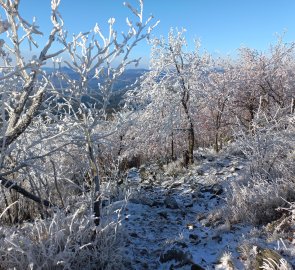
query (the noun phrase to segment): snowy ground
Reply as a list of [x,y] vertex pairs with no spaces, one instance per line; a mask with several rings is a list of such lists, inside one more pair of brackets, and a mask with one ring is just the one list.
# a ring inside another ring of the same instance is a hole
[[[122,211],[122,225],[126,232],[126,244],[124,248],[127,264],[126,269],[231,269],[221,267],[220,258],[225,254],[231,254],[231,260],[235,266],[233,269],[244,269],[243,259],[238,251],[242,243],[246,241],[254,242],[274,249],[277,243],[266,243],[259,229],[243,224],[231,224],[223,215],[221,209],[226,206],[225,197],[230,182],[235,181],[243,175],[246,162],[243,158],[235,156],[205,156],[201,155],[193,166],[188,170],[172,176],[154,173],[159,168],[149,168],[153,173],[146,173],[147,177],[143,180],[135,169],[130,171],[127,180],[130,185],[132,193],[127,204]],[[118,202],[112,205],[112,209],[119,208],[123,205]]]

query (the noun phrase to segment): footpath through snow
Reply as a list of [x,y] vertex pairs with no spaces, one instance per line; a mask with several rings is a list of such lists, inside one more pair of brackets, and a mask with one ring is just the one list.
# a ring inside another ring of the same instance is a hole
[[[131,190],[131,194],[128,202],[121,212],[123,227],[127,233],[125,249],[126,263],[126,269],[245,269],[243,261],[249,259],[242,256],[243,243],[252,242],[259,242],[261,246],[275,248],[275,243],[266,243],[266,239],[252,226],[240,224],[231,224],[224,214],[223,209],[226,205],[225,196],[231,181],[237,181],[243,174],[247,162],[240,156],[222,156],[218,157],[202,153],[197,156],[196,164],[184,172],[175,163],[163,169],[156,165],[143,167],[139,170],[131,169],[127,177],[127,181]],[[112,205],[112,211],[122,207],[122,203],[118,202]]]

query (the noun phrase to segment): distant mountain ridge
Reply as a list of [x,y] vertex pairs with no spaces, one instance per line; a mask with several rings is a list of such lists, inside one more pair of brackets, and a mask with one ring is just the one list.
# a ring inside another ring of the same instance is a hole
[[[108,109],[112,110],[115,109],[119,109],[124,96],[127,90],[131,90],[135,88],[137,84],[136,83],[137,79],[149,70],[145,69],[126,69],[123,73],[114,83],[112,89],[113,93],[109,99]],[[82,98],[82,102],[86,104],[93,104],[94,100],[90,97],[94,97],[95,99],[102,100],[99,89],[99,84],[103,84],[104,78],[106,77],[102,76],[97,79],[90,79],[88,83],[89,90],[87,88],[88,94],[85,93]],[[58,70],[68,76],[72,80],[79,80],[80,78],[79,74],[71,69],[67,67],[62,67]],[[61,82],[56,76],[52,76],[52,82],[54,86],[58,89],[67,87],[67,81]],[[49,67],[44,67],[43,70],[49,75],[53,74],[56,69]],[[92,78],[91,73],[89,78]]]
[[[114,85],[113,90],[116,91],[123,90],[127,87],[133,85],[136,81],[138,79],[145,73],[148,72],[148,69],[144,69],[140,68],[142,69],[126,69],[123,73],[114,83]],[[67,75],[72,79],[75,80],[79,80],[79,76],[78,73],[67,67],[63,66],[59,70],[63,73]],[[91,79],[89,82],[89,87],[94,90],[98,89],[98,84],[103,83],[104,77],[105,76],[102,76],[98,79]],[[48,74],[54,73],[55,69],[50,67],[49,67],[44,67],[43,70]],[[57,86],[61,85],[59,84],[61,83],[56,81],[56,86]]]

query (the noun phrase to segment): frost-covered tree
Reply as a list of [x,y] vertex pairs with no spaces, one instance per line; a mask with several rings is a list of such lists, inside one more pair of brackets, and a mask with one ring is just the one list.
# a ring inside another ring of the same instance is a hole
[[[1,154],[0,158],[1,170],[1,184],[8,188],[12,188],[26,196],[47,206],[51,204],[47,201],[43,200],[28,192],[15,183],[4,178],[12,175],[19,171],[24,169],[32,164],[35,159],[43,157],[50,153],[32,154],[29,150],[34,147],[40,147],[43,137],[30,142],[24,147],[19,143],[21,139],[30,126],[32,126],[33,121],[40,112],[41,105],[46,98],[47,89],[49,82],[42,68],[46,61],[62,53],[63,49],[52,53],[51,47],[63,27],[63,23],[58,11],[59,1],[52,1],[51,6],[51,15],[52,29],[44,45],[39,50],[35,37],[42,35],[34,19],[32,23],[25,20],[19,12],[19,7],[20,1],[0,1],[1,7],[5,14],[6,18],[1,22],[1,32],[6,34],[8,38],[0,40],[1,48],[1,75],[0,79],[1,103],[1,129],[0,140]],[[30,47],[39,52],[37,56],[35,54],[30,60],[25,60],[24,50],[26,42],[29,42]],[[55,148],[50,150],[50,152],[57,150],[60,146],[58,143]],[[20,154],[20,148],[25,151]]]
[[290,113],[293,100],[294,70],[293,66],[294,60],[294,43],[286,44],[280,38],[278,43],[271,47],[269,51],[264,53],[256,50],[252,50],[248,48],[240,48],[240,57],[235,66],[235,70],[237,73],[237,79],[232,86],[234,89],[234,103],[236,115],[241,123],[247,128],[251,130],[251,123],[254,119],[255,115],[258,110],[263,110],[268,116],[272,116],[276,115],[279,109],[280,114]]
[[150,68],[150,72],[143,76],[137,98],[139,101],[139,109],[142,110],[139,123],[142,127],[142,131],[146,134],[145,141],[152,137],[151,141],[158,144],[154,147],[161,147],[161,144],[165,141],[165,137],[170,137],[171,148],[171,156],[174,157],[174,139],[178,133],[182,138],[185,137],[186,145],[184,152],[186,165],[194,163],[193,154],[196,139],[193,116],[198,110],[199,99],[202,94],[202,89],[208,69],[209,56],[205,54],[201,55],[199,51],[199,44],[197,43],[194,51],[188,51],[184,34],[185,30],[179,31],[170,30],[167,41],[163,38],[153,40]]
[[[35,19],[31,23],[24,19],[19,12],[20,1],[2,0],[0,4],[7,18],[1,22],[0,32],[7,33],[8,38],[0,41],[1,49],[1,135],[0,139],[1,155],[1,184],[47,206],[53,205],[50,201],[41,199],[44,195],[38,184],[28,185],[31,193],[20,186],[20,179],[23,183],[30,182],[31,175],[42,180],[46,166],[51,166],[51,178],[56,184],[58,173],[64,164],[60,164],[52,161],[57,153],[66,153],[71,155],[69,147],[85,149],[82,155],[88,160],[91,179],[94,189],[94,209],[97,225],[99,221],[99,192],[100,184],[97,159],[99,145],[108,136],[117,130],[117,124],[110,126],[107,122],[109,115],[107,111],[114,84],[118,78],[130,64],[138,64],[139,59],[130,59],[132,49],[141,41],[148,38],[155,24],[151,24],[152,16],[144,20],[143,13],[143,0],[139,0],[139,8],[132,7],[129,3],[124,3],[131,12],[132,17],[126,19],[127,32],[119,34],[114,28],[115,18],[109,18],[109,32],[105,35],[101,30],[99,26],[95,25],[93,30],[70,37],[65,29],[62,17],[58,9],[60,0],[51,0],[51,14],[52,30],[43,48],[39,49],[35,36],[42,35]],[[33,52],[40,50],[39,55],[26,60],[23,42],[29,42],[30,47]],[[55,72],[48,74],[42,68],[52,58],[56,67]],[[79,79],[71,78],[62,72],[62,65],[66,65]],[[98,80],[97,89],[91,89],[89,81]],[[59,44],[60,50],[54,52],[51,48],[53,43]],[[62,62],[62,54],[68,54],[70,60]],[[49,199],[51,195],[50,188],[45,196]],[[60,194],[60,189],[57,183],[56,188]]]
[[228,140],[231,134],[231,127],[233,124],[234,120],[231,114],[231,107],[233,100],[233,95],[234,89],[232,86],[235,81],[238,80],[237,73],[233,70],[235,69],[232,61],[227,58],[225,59],[221,58],[211,63],[212,69],[209,74],[207,83],[205,84],[203,93],[205,102],[202,112],[202,117],[199,117],[200,126],[203,127],[202,137],[205,138],[209,135],[209,145],[213,144],[216,152],[222,149],[224,141]]
[[[123,116],[115,118],[110,116],[109,105],[110,99],[114,93],[114,85],[118,79],[123,73],[127,67],[133,64],[137,65],[140,59],[130,59],[130,53],[137,44],[144,39],[148,38],[152,30],[157,24],[150,25],[151,17],[144,21],[143,14],[143,1],[139,1],[140,3],[139,10],[133,8],[129,3],[124,3],[132,12],[136,22],[132,22],[128,17],[126,21],[128,29],[128,33],[122,33],[120,37],[114,28],[115,18],[110,18],[108,22],[109,26],[109,33],[105,37],[98,25],[95,26],[92,32],[76,35],[69,42],[65,31],[59,38],[70,58],[71,62],[65,60],[65,64],[78,75],[79,79],[73,79],[66,76],[61,72],[57,71],[56,75],[60,80],[60,82],[67,84],[63,89],[62,99],[65,101],[63,105],[65,113],[71,116],[71,121],[79,126],[82,136],[79,140],[85,142],[86,150],[86,154],[89,160],[89,165],[92,181],[95,188],[95,196],[94,211],[99,218],[100,198],[100,188],[99,169],[97,158],[100,154],[101,149],[100,144],[109,136],[116,132],[119,125],[126,121]],[[92,89],[90,82],[96,80],[98,89]],[[112,118],[112,125],[110,125],[110,118]]]

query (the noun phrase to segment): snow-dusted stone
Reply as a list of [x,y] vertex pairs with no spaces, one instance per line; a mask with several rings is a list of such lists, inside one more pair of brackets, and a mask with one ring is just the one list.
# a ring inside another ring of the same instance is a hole
[[169,269],[179,269],[185,266],[189,266],[191,270],[206,270],[194,262],[193,263],[193,259],[191,253],[187,251],[185,251],[179,247],[174,247],[172,248],[167,250],[161,254],[159,260],[162,264],[166,263],[166,264],[170,263],[171,264]]
[[167,220],[168,218],[168,212],[164,210],[161,210],[157,212],[158,215],[163,218]]
[[179,193],[177,197],[177,201],[179,206],[183,208],[184,207],[192,207],[194,202],[193,197],[193,190],[189,189],[185,189]]
[[194,158],[196,161],[203,162],[206,158],[206,156],[202,154],[195,154],[194,152]]
[[222,237],[219,235],[214,235],[216,236],[212,236],[212,240],[214,240],[219,243],[222,241]]
[[192,257],[190,253],[189,252],[185,252],[182,250],[175,247],[174,247],[170,249],[169,249],[161,254],[160,258],[160,262],[162,263],[166,263],[170,261],[174,261],[181,265],[184,265],[189,263],[192,261]]
[[233,156],[244,159],[246,159],[246,154],[245,156],[244,152],[239,149],[232,149],[230,152],[232,153],[229,153]]
[[146,190],[134,193],[135,194],[132,194],[129,200],[129,201],[133,203],[147,205],[151,207],[158,206],[163,206],[164,202],[164,193],[162,193],[158,191],[155,189],[149,189],[151,190]]
[[222,185],[218,184],[216,184],[209,186],[205,186],[200,189],[201,192],[206,192],[210,193],[214,195],[221,195],[223,192],[224,191]]
[[213,156],[207,156],[207,160],[210,162],[214,161],[215,159],[215,157]]
[[216,167],[221,167],[221,168],[225,167],[229,167],[231,162],[232,161],[228,158],[223,158],[225,159],[221,159],[217,161],[216,162]]
[[189,237],[190,242],[196,244],[200,243],[201,241],[199,238],[199,236],[195,234],[190,234]]
[[174,182],[170,185],[170,188],[176,188],[182,186],[184,182],[183,179],[180,179]]
[[179,207],[179,205],[174,196],[169,195],[165,198],[164,203],[167,208],[174,209],[178,209]]
[[197,169],[196,173],[201,176],[203,176],[205,172],[204,169],[200,168],[198,169]]
[[225,173],[225,171],[223,170],[218,170],[220,171],[216,171],[215,174],[216,175],[224,175]]
[[245,167],[242,165],[240,165],[236,167],[236,171],[241,170]]

